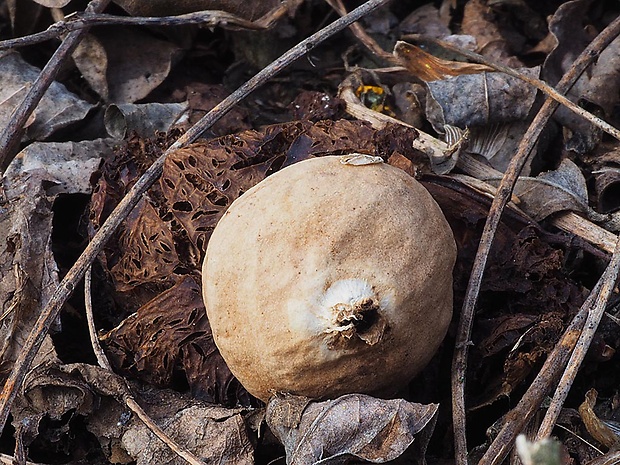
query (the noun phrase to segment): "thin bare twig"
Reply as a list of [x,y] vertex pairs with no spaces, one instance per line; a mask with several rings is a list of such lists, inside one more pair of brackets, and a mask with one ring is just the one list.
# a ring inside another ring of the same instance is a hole
[[92,266],[88,266],[85,273],[84,280],[84,297],[87,322],[91,344],[99,366],[113,372],[112,367],[106,355],[101,346],[94,321],[94,314],[92,304]]
[[[507,169],[498,189],[498,194],[493,201],[472,269],[461,316],[453,361],[452,387],[453,391],[453,416],[455,437],[456,460],[458,465],[467,464],[467,451],[464,389],[468,350],[475,308],[485,267],[493,240],[503,209],[510,198],[518,176],[544,127],[559,104],[548,97],[529,127]],[[620,17],[618,17],[590,43],[575,61],[570,69],[562,78],[555,88],[559,92],[565,94],[584,71],[610,42],[620,34]],[[493,465],[502,462],[512,446],[519,431],[509,428],[505,425],[480,461],[478,465]],[[519,408],[521,402],[511,413],[516,412],[520,422],[528,413]],[[538,388],[535,381],[524,397]]]
[[47,30],[21,37],[0,41],[0,50],[22,47],[32,45],[56,38],[66,33],[96,26],[110,25],[159,26],[200,25],[204,27],[227,26],[236,26],[243,29],[258,30],[270,28],[287,10],[288,4],[284,2],[254,22],[224,11],[202,11],[173,16],[151,17],[137,17],[90,13],[88,12],[69,15],[63,20],[50,25]]
[[293,62],[304,55],[322,41],[340,31],[370,12],[386,4],[390,0],[370,0],[301,42],[266,67],[217,105],[162,154],[144,173],[120,202],[104,223],[72,267],[67,273],[44,308],[26,340],[0,395],[0,426],[4,427],[13,401],[37,352],[52,324],[75,287],[104,245],[108,241],[120,224],[128,215],[146,191],[161,175],[164,162],[169,154],[191,143],[245,97]]
[[618,140],[620,140],[620,130],[619,130],[600,118],[580,107],[542,80],[526,75],[516,70],[486,58],[483,56],[438,39],[417,35],[406,35],[403,39],[410,38],[415,41],[434,44],[453,52],[458,53],[471,60],[489,67],[519,79],[538,89],[545,94],[596,126]]
[[[52,56],[28,91],[23,101],[16,107],[11,115],[9,122],[0,135],[0,177],[14,156],[28,119],[55,78],[62,65],[70,56],[82,39],[88,29],[82,29],[69,33]],[[110,0],[91,0],[86,8],[87,12],[99,13],[104,10]]]
[[[359,23],[354,23],[349,28],[360,42],[370,51],[379,58],[390,63],[398,65],[399,63],[391,53],[388,53],[382,49],[376,41],[369,35]],[[325,0],[340,16],[344,16],[347,12],[342,0]]]
[[[190,451],[178,444],[163,431],[142,408],[137,402],[132,394],[129,386],[123,382],[123,392],[119,393],[127,406],[145,425],[154,434],[175,453],[192,465],[204,465],[203,461]],[[94,322],[92,300],[92,266],[89,266],[85,272],[84,281],[85,305],[91,345],[95,353],[99,366],[113,373],[111,365],[100,344],[96,329]]]

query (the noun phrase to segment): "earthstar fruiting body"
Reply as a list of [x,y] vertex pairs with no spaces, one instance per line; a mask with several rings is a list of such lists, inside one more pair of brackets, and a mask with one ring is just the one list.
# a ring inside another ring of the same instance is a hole
[[344,157],[328,156],[303,161],[282,169],[249,190],[233,203],[217,225],[209,242],[203,267],[203,297],[216,344],[233,373],[250,393],[265,401],[277,391],[317,398],[332,398],[351,392],[391,395],[404,386],[427,364],[444,337],[452,314],[452,272],[457,250],[451,231],[439,207],[421,184],[401,170],[367,157]]

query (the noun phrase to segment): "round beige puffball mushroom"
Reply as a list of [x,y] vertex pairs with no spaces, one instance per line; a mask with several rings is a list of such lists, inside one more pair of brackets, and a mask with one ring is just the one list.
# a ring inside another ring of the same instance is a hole
[[456,255],[454,238],[444,215],[427,190],[404,171],[383,163],[374,156],[319,157],[292,164],[267,178],[234,201],[217,225],[209,241],[202,272],[203,297],[216,344],[233,374],[253,396],[266,401],[277,391],[317,398],[333,398],[348,393],[364,393],[389,397],[407,384],[428,362],[443,340],[452,315],[452,273]]

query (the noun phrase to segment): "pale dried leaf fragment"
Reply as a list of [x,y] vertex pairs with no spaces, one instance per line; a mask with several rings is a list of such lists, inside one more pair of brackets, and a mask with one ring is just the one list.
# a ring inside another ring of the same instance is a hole
[[112,153],[112,142],[101,139],[91,141],[71,142],[35,142],[24,148],[12,161],[5,173],[6,178],[16,177],[21,173],[41,173],[45,180],[56,185],[48,188],[47,193],[51,195],[81,193],[87,194],[93,190],[90,181],[91,175],[97,170],[103,157]]
[[580,169],[569,159],[564,159],[557,169],[542,173],[535,178],[525,177],[520,177],[513,193],[521,200],[521,208],[527,212],[534,219],[539,221],[554,213],[561,211],[572,211],[585,213],[589,212],[586,181]]
[[[442,132],[443,125],[448,124],[462,128],[486,125],[490,123],[512,122],[525,119],[529,113],[536,97],[536,89],[517,78],[500,73],[484,73],[461,75],[426,83],[429,91],[426,102],[427,117],[437,131]],[[532,77],[538,77],[539,68],[521,68],[519,72]]]
[[106,110],[104,116],[104,123],[106,130],[110,136],[120,140],[124,139],[127,133],[134,131],[139,136],[144,138],[155,137],[156,131],[167,132],[171,129],[171,127],[187,117],[187,112],[189,105],[187,101],[178,103],[159,103],[135,104],[111,104]]
[[[196,403],[176,412],[169,412],[168,416],[158,421],[166,433],[175,441],[203,459],[204,463],[231,463],[237,465],[254,465],[253,448],[248,437],[241,409],[227,409],[220,407]],[[148,465],[156,463],[175,465],[186,465],[185,461],[177,456],[150,431],[141,423],[135,423],[122,435],[122,445],[130,456],[134,457],[137,465]]]
[[124,27],[114,26],[99,29],[89,34],[72,55],[77,67],[93,89],[106,101],[117,103],[132,103],[145,97],[167,77],[171,69],[173,61],[180,48],[170,42],[158,38],[140,30]]
[[[23,140],[41,140],[46,138],[56,131],[84,118],[93,106],[68,91],[64,85],[53,82],[45,94],[34,113],[34,119],[30,118]],[[8,53],[0,56],[0,119],[0,127],[6,126],[13,111],[21,101],[31,83],[35,81],[40,73],[39,69],[27,63],[16,53]]]
[[401,399],[383,400],[360,394],[349,394],[336,399],[323,402],[309,402],[307,398],[292,396],[275,396],[268,403],[266,420],[270,428],[285,446],[287,465],[319,464],[328,465],[342,464],[352,459],[359,459],[375,463],[384,463],[397,458],[414,442],[415,436],[428,426],[432,426],[438,407],[437,403],[426,405],[411,403]]

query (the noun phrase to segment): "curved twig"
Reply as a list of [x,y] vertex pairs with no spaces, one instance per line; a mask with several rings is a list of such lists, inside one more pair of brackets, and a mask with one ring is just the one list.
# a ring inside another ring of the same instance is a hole
[[135,206],[149,187],[158,179],[161,174],[164,162],[169,154],[191,143],[245,97],[296,60],[304,55],[322,41],[340,31],[370,12],[389,2],[389,0],[369,0],[359,7],[304,40],[278,58],[218,104],[171,146],[147,169],[117,206],[94,236],[83,252],[65,276],[44,308],[29,335],[0,394],[0,425],[3,429],[7,419],[11,405],[37,352],[53,322],[75,287],[104,245]]
[[87,323],[88,327],[91,344],[99,366],[108,370],[113,371],[108,359],[101,346],[94,321],[94,316],[92,304],[92,266],[88,266],[85,273],[84,280],[84,299]]
[[47,30],[16,38],[0,41],[0,50],[4,50],[32,45],[56,38],[66,33],[96,26],[111,25],[162,26],[199,25],[204,27],[227,26],[236,26],[243,29],[258,30],[270,28],[287,10],[288,5],[284,2],[257,20],[251,21],[224,11],[202,11],[173,16],[151,17],[138,17],[91,13],[77,13],[68,16],[63,20],[50,25]]

